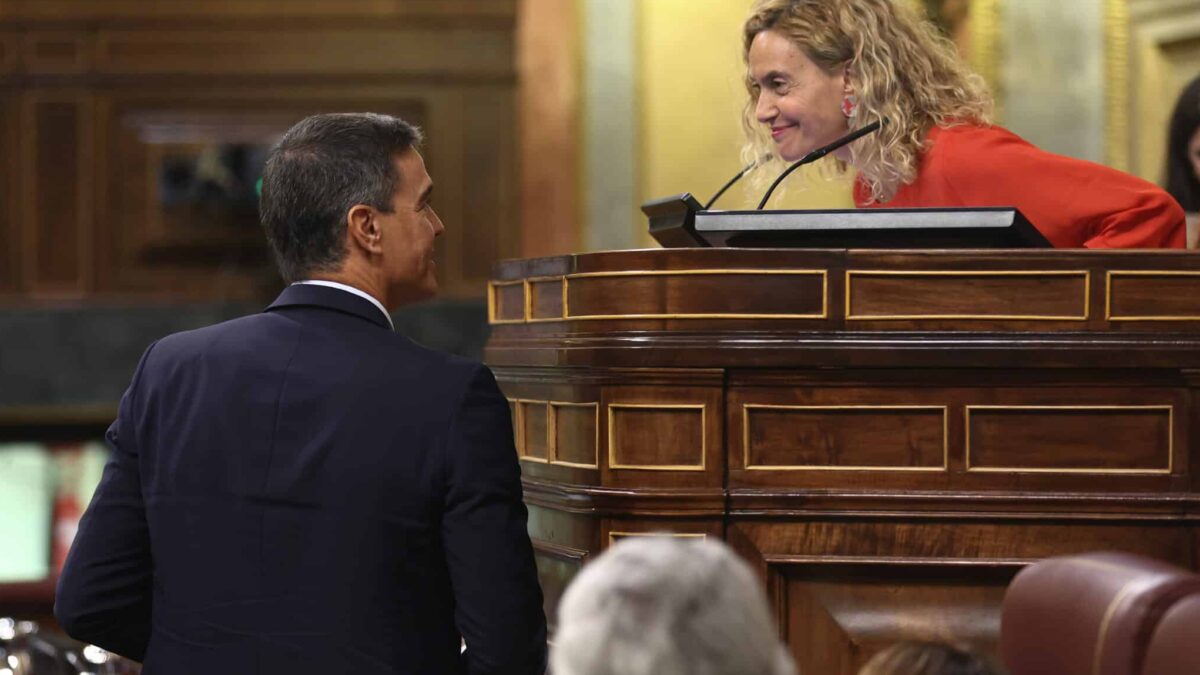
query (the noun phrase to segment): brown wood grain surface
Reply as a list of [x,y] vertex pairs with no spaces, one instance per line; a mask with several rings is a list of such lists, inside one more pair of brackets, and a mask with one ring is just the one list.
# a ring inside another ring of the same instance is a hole
[[[509,398],[597,404],[598,429],[589,414],[557,415],[554,435],[573,434],[582,448],[596,434],[598,469],[522,461],[532,536],[544,545],[571,545],[595,554],[620,537],[656,532],[723,537],[761,574],[789,647],[804,672],[850,674],[888,643],[907,638],[946,639],[995,650],[1003,589],[1021,567],[1043,557],[1097,550],[1127,550],[1196,569],[1200,552],[1199,439],[1200,337],[1187,320],[1122,320],[1119,315],[1181,315],[1190,311],[1191,269],[1200,269],[1200,255],[1143,251],[834,251],[686,249],[603,253],[501,262],[491,275],[500,306],[521,307],[495,323],[486,354]],[[815,307],[811,273],[788,275],[783,270],[817,270],[827,278],[827,315],[819,319],[742,318]],[[577,568],[541,557],[543,580],[556,598]],[[562,277],[568,278],[568,313],[553,319]],[[526,280],[535,280],[532,317],[524,317]]]

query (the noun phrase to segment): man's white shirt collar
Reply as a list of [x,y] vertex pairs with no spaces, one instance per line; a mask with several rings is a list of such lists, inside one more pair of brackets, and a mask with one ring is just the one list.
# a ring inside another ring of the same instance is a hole
[[395,330],[393,320],[382,304],[375,298],[369,294],[357,288],[341,283],[323,280],[305,280],[296,282],[290,285],[316,285],[339,289],[354,294],[367,300],[377,307],[386,318],[393,331]]

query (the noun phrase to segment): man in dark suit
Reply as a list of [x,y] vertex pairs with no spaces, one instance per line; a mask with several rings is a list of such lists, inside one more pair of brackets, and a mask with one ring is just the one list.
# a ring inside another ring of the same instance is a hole
[[54,613],[69,635],[143,662],[146,674],[233,673],[542,673],[545,661],[545,622],[526,521],[508,406],[488,368],[477,362],[430,351],[393,332],[388,309],[435,293],[434,241],[444,227],[430,204],[432,184],[418,150],[419,131],[399,119],[367,113],[309,117],[292,128],[273,151],[264,174],[260,215],[285,280],[293,282],[264,313],[160,339],[144,353],[107,436],[114,455],[83,519],[59,582]]

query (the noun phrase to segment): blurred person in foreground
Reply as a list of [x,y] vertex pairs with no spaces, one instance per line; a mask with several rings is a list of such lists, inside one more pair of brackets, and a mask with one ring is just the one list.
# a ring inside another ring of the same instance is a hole
[[682,540],[665,536],[623,538],[581,571],[568,588],[558,607],[559,619],[550,658],[553,675],[796,675],[793,661],[781,643],[760,582],[745,563],[720,542]]
[[1176,102],[1169,127],[1167,152],[1166,189],[1181,205],[1187,214],[1189,248],[1197,247],[1197,239],[1200,234],[1200,77],[1196,77],[1185,87]]
[[266,162],[260,207],[262,221],[287,287],[263,313],[161,339],[146,349],[107,436],[114,455],[84,516],[59,582],[54,614],[69,635],[145,663],[145,675],[202,673],[541,674],[545,663],[545,626],[507,404],[489,370],[480,363],[427,350],[393,331],[389,310],[435,294],[434,244],[444,227],[431,205],[432,183],[418,149],[421,132],[398,118],[365,113],[320,115],[303,120],[287,132]]
[[1171,197],[1151,183],[1104,166],[1043,151],[990,121],[991,99],[981,78],[969,72],[950,42],[905,2],[893,0],[758,0],[742,29],[749,98],[744,117],[747,160],[772,152],[788,163],[876,121],[883,128],[834,152],[840,168],[852,167],[858,172],[853,195],[858,207],[1017,207],[1055,247],[1123,248],[1184,246],[1184,213]]
[[859,671],[858,675],[1005,675],[1004,669],[989,659],[970,650],[938,642],[922,641],[906,641],[895,644],[878,653]]

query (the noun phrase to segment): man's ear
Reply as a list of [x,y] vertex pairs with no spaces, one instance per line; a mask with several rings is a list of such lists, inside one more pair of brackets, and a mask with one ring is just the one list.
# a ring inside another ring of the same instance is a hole
[[349,243],[368,254],[378,254],[382,252],[382,233],[376,211],[367,205],[357,204],[347,212],[346,222]]

